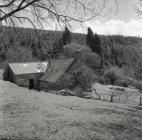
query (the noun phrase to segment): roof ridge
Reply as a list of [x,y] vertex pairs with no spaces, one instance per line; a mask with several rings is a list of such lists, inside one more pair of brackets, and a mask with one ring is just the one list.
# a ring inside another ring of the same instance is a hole
[[12,62],[7,64],[24,64],[29,63],[27,64],[32,63],[44,63],[49,61],[35,61],[33,62]]

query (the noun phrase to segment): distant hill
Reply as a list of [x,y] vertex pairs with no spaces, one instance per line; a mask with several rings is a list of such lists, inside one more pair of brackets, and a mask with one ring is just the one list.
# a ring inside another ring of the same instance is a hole
[[[34,36],[37,36],[42,39],[44,39],[49,42],[54,42],[62,38],[63,31],[59,31],[45,30],[35,30],[31,28],[15,28],[3,26],[4,27],[2,27],[5,34],[6,35],[10,37],[18,39],[17,38],[17,37],[22,40],[26,42],[26,40],[32,39],[36,37]],[[142,38],[138,37],[133,37],[127,36],[127,37],[119,35],[100,35],[100,36],[102,43],[102,44],[108,41],[113,40],[117,40],[117,43],[123,45],[134,45],[140,47],[142,47],[141,45],[142,43]],[[76,43],[86,45],[86,34],[76,33],[72,33],[73,42],[78,42]]]

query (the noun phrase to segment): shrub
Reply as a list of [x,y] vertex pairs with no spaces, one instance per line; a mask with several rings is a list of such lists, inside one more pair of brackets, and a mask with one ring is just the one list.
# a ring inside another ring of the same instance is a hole
[[140,81],[134,80],[133,82],[133,86],[141,91],[142,91],[142,81]]
[[69,57],[74,57],[75,56],[75,52],[76,50],[80,50],[81,52],[81,54],[88,53],[86,52],[91,52],[91,49],[89,47],[75,43],[71,43],[64,46],[64,54]]
[[59,81],[60,89],[73,89],[74,82],[71,74],[65,74]]
[[98,79],[98,78],[94,73],[94,71],[87,67],[88,66],[82,65],[81,67],[75,70],[69,74],[69,73],[65,75],[60,79],[58,83],[59,85],[59,89],[70,89],[74,91],[76,96],[81,96],[82,98],[85,94],[83,93],[86,92],[90,90],[92,83],[97,81]]
[[98,80],[98,78],[91,69],[84,65],[82,66],[78,69],[73,72],[72,77],[73,75],[74,87],[78,86],[77,87],[79,86],[82,90],[83,91],[87,91],[89,90],[91,85],[92,85],[92,83]]
[[93,69],[99,68],[100,66],[100,64],[101,60],[99,55],[95,53],[89,52],[84,54],[83,54],[81,58],[82,58],[82,60],[85,64],[86,65],[90,68]]
[[108,83],[113,85],[115,81],[121,78],[122,76],[123,78],[123,71],[119,68],[115,66],[113,66],[111,67],[104,72],[104,77],[105,79]]
[[67,88],[73,90],[77,96],[84,96],[84,92],[82,91],[85,91],[86,92],[90,90],[92,83],[97,81],[98,79],[98,78],[94,73],[94,71],[87,67],[88,66],[82,65],[81,67],[73,71],[72,73],[64,75],[59,81],[60,89],[65,89]]
[[74,92],[76,96],[83,97],[84,95],[84,94],[81,87],[79,86],[78,86],[74,88],[73,91]]
[[116,80],[114,84],[119,86],[126,87],[131,86],[133,81],[132,80],[131,78],[125,77],[121,77],[120,79]]
[[105,80],[104,76],[100,76],[99,79],[99,83],[104,84],[105,84],[106,80]]

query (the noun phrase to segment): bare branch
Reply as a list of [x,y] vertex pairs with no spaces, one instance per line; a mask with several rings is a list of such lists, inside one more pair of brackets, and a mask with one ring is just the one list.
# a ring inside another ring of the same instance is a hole
[[[69,22],[72,21],[78,22],[82,24],[83,23],[90,20],[95,18],[98,16],[102,16],[101,14],[105,8],[106,2],[106,0],[86,0],[88,1],[80,0],[7,0],[6,2],[3,0],[2,4],[0,6],[0,21],[7,21],[5,22],[11,21],[12,23],[12,18],[22,19],[26,19],[28,22],[28,18],[35,26],[35,21],[34,23],[33,19],[43,28],[42,22],[44,21],[45,22],[50,20],[51,19],[55,19],[58,24],[69,25]],[[114,0],[117,8],[118,8],[117,0]]]
[[[29,6],[41,0],[32,0],[32,1],[28,3],[22,7],[21,7],[23,3],[23,2],[20,3],[18,7],[9,13],[5,14],[4,16],[0,17],[0,21],[5,20],[7,18],[20,11],[27,8]],[[25,1],[26,0],[24,0],[24,1]]]
[[11,6],[13,3],[17,1],[18,0],[13,0],[7,4],[3,5],[0,5],[0,8],[3,8]]

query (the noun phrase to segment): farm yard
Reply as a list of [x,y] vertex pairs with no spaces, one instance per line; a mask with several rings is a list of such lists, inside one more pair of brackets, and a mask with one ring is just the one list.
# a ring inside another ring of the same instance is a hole
[[[80,139],[83,140],[92,140],[96,139],[101,140],[141,140],[142,136],[141,134],[142,128],[142,120],[141,122],[142,112],[141,107],[132,107],[127,104],[123,104],[119,103],[90,99],[84,99],[79,97],[71,96],[65,96],[57,95],[46,92],[39,92],[20,87],[12,83],[0,80],[0,139],[8,139],[17,140],[22,139],[29,140],[27,139],[54,140],[67,140],[71,139],[76,140]],[[98,85],[98,91],[99,87]]]

